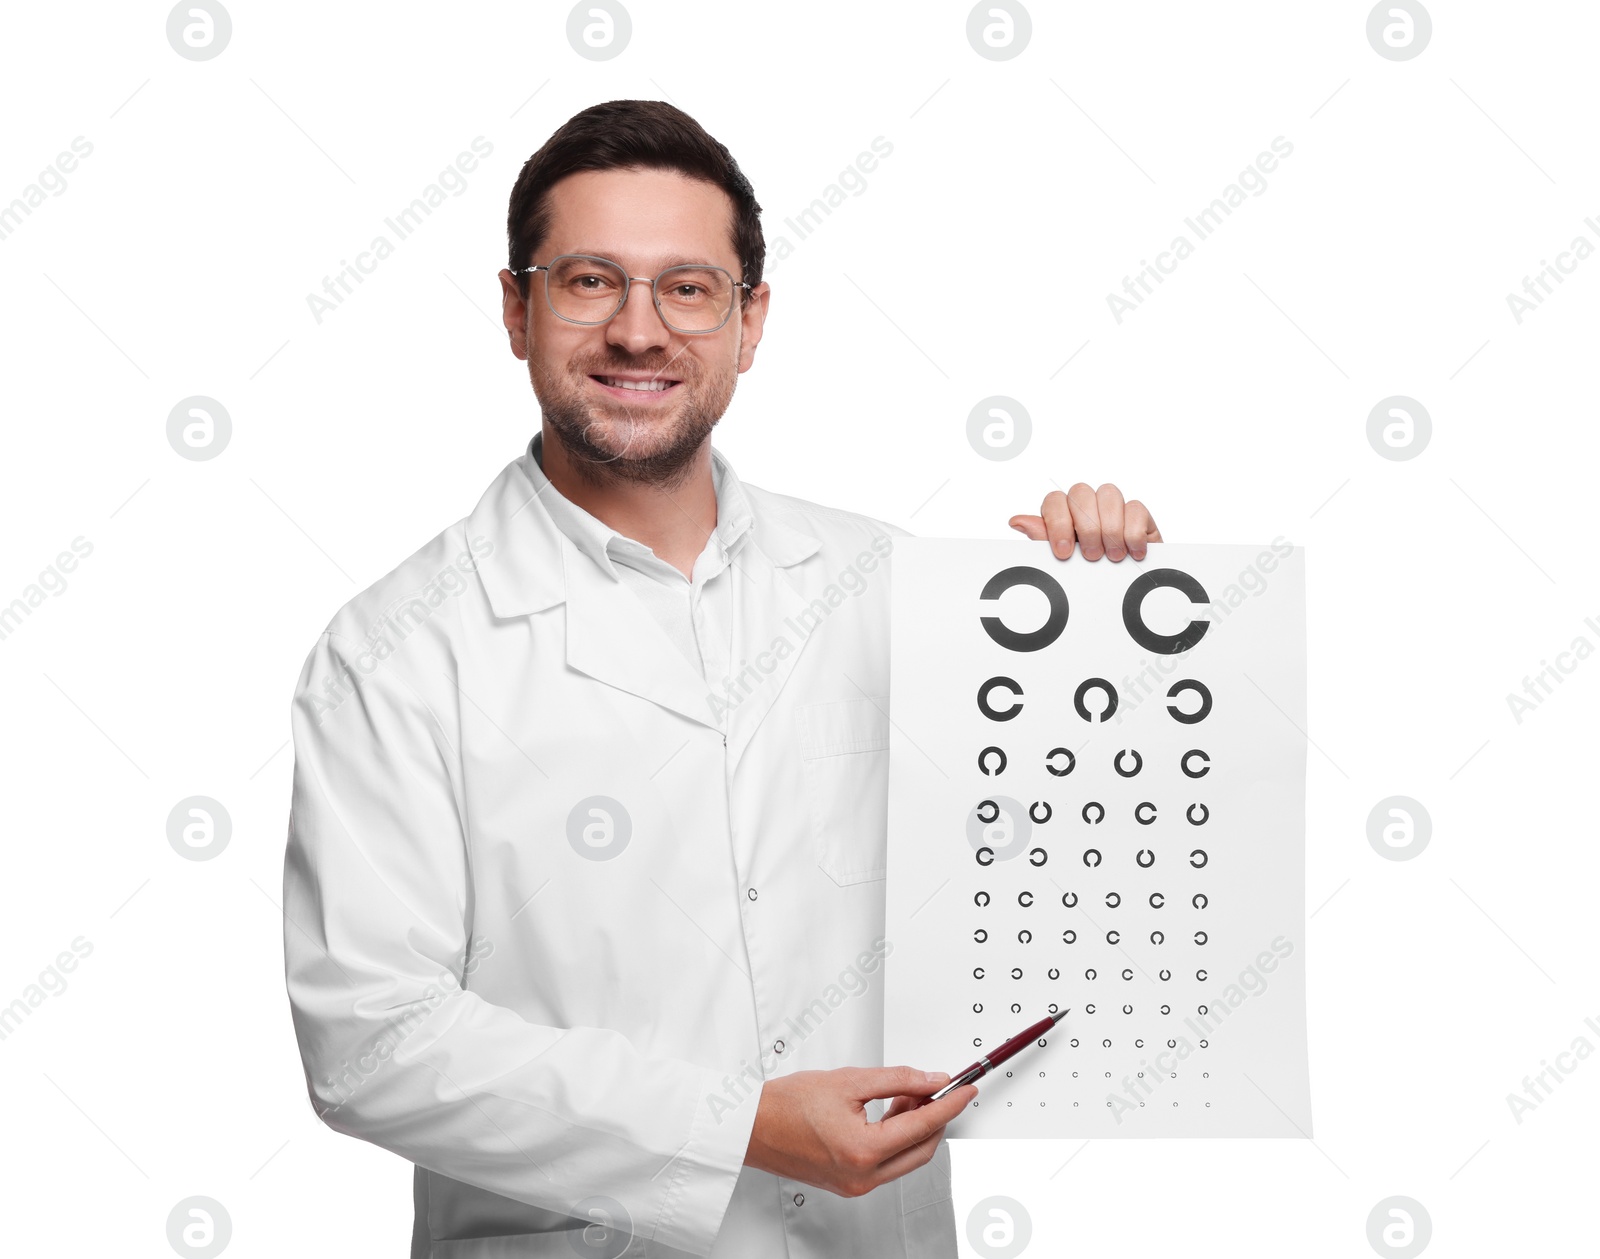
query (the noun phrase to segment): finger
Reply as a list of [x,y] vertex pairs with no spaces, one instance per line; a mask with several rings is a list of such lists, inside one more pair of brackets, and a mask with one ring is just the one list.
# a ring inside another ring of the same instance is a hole
[[1100,486],[1096,493],[1096,501],[1102,529],[1106,557],[1115,563],[1126,557],[1127,551],[1124,529],[1125,516],[1123,495],[1115,484],[1107,483]]
[[1011,517],[1008,522],[1009,526],[1019,531],[1032,540],[1045,540],[1047,536],[1045,524],[1042,517],[1034,515],[1019,515]]
[[860,1101],[893,1098],[899,1095],[926,1096],[936,1091],[950,1080],[949,1074],[940,1072],[929,1073],[903,1064],[890,1067],[852,1068],[848,1082],[850,1100]]
[[877,1150],[880,1163],[889,1161],[893,1156],[923,1141],[940,1130],[967,1107],[978,1092],[976,1085],[966,1084],[935,1101],[929,1101],[918,1107],[884,1120],[873,1128],[877,1141]]
[[945,1129],[942,1125],[922,1141],[890,1158],[873,1171],[873,1177],[879,1184],[888,1183],[925,1164],[932,1160],[945,1133]]
[[1046,495],[1041,508],[1041,513],[1047,536],[1054,554],[1059,558],[1065,559],[1071,556],[1075,539],[1074,515],[1069,504],[1069,496],[1058,489]]
[[1102,528],[1097,497],[1094,491],[1084,483],[1077,483],[1069,490],[1066,497],[1070,506],[1080,551],[1086,560],[1099,560],[1104,554]]
[[1163,541],[1159,531],[1148,510],[1142,502],[1136,499],[1127,501],[1125,508],[1125,532],[1131,553],[1136,560],[1143,560],[1146,556],[1146,543]]
[[926,1098],[907,1095],[899,1095],[894,1097],[880,1118],[880,1122],[893,1116],[916,1108],[925,1102]]

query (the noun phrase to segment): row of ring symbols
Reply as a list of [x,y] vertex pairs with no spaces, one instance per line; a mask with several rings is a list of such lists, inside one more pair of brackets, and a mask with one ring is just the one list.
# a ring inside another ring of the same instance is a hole
[[[1018,905],[1023,908],[1032,907],[1036,900],[1033,892],[1025,889],[1017,895]],[[1062,905],[1069,909],[1078,907],[1080,899],[1077,892],[1064,892],[1061,898]],[[1191,899],[1192,908],[1203,910],[1209,906],[1209,898],[1207,894],[1200,892],[1194,894]],[[974,894],[974,904],[981,908],[988,906],[993,899],[987,890],[980,890]],[[1150,908],[1161,909],[1166,905],[1165,893],[1155,892],[1149,895]],[[1111,892],[1107,894],[1107,908],[1120,907],[1121,893]],[[1113,904],[1112,897],[1117,898]]]
[[[974,854],[977,864],[986,868],[994,864],[995,858],[994,849],[986,845],[977,849]],[[1084,851],[1082,858],[1084,865],[1089,868],[1095,868],[1102,864],[1103,856],[1099,849],[1091,848]],[[1048,853],[1043,847],[1036,847],[1030,850],[1028,857],[1029,865],[1041,867],[1048,862]],[[1203,868],[1208,864],[1209,858],[1205,850],[1197,848],[1189,852],[1190,864],[1195,869]],[[1155,862],[1154,850],[1142,849],[1135,854],[1136,864],[1141,868],[1151,868]]]
[[[1064,777],[1072,773],[1076,766],[1077,760],[1075,753],[1069,748],[1058,746],[1045,755],[1044,768],[1054,777]],[[996,745],[988,745],[978,755],[977,762],[980,773],[992,777],[1002,774],[1010,763],[1005,750]],[[1197,748],[1186,751],[1180,759],[1180,769],[1188,778],[1203,778],[1211,769],[1208,753]],[[1143,756],[1135,749],[1121,749],[1113,759],[1113,767],[1119,776],[1129,778],[1137,775],[1143,768]],[[1189,763],[1193,757],[1200,757],[1204,763],[1199,769],[1191,769]],[[987,759],[992,754],[998,755],[999,763],[994,769],[989,768]],[[1132,754],[1133,769],[1123,769],[1123,757]],[[1067,759],[1065,767],[1059,768],[1051,762],[1063,754]]]
[[[1105,807],[1101,802],[1090,800],[1080,810],[1081,819],[1088,825],[1101,825],[1107,816]],[[1054,809],[1049,801],[1034,801],[1028,808],[1028,817],[1035,825],[1044,825],[1053,818]],[[994,799],[983,799],[976,807],[976,818],[987,826],[999,820],[1001,810]],[[1142,801],[1134,807],[1133,814],[1138,825],[1149,826],[1157,820],[1157,805],[1150,801]],[[1193,826],[1203,826],[1209,819],[1209,806],[1201,802],[1192,802],[1185,811],[1186,820]],[[989,816],[984,816],[983,810],[986,806],[994,812]],[[1144,816],[1142,810],[1151,810],[1149,817]],[[1197,809],[1201,811],[1197,819],[1194,813]],[[1097,811],[1092,819],[1090,815],[1091,810]],[[1043,816],[1038,815],[1042,808]]]

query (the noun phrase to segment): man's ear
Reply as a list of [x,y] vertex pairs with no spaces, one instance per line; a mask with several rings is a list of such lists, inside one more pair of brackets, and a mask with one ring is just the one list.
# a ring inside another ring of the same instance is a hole
[[764,281],[754,287],[743,303],[740,314],[741,326],[741,338],[738,371],[742,373],[748,371],[752,365],[756,349],[762,336],[770,298],[770,285]]
[[517,277],[508,269],[502,269],[498,274],[502,290],[502,321],[507,330],[512,353],[520,360],[528,359],[527,328],[528,304],[521,294]]

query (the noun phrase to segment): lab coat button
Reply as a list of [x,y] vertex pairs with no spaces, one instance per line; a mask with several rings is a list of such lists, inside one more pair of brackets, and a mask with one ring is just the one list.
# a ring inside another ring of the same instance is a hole
[[802,1206],[804,1202],[804,1193],[796,1193],[793,1198],[794,1204],[797,1206]]
[[757,900],[757,891],[753,887],[748,890],[748,898],[752,901]]
[[775,1042],[774,1047],[775,1052],[782,1054],[784,1049],[785,1043],[781,1038]]

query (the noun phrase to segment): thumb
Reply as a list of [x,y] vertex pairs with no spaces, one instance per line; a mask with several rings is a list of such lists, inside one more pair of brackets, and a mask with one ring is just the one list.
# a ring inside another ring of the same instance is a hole
[[1041,516],[1024,514],[1011,517],[1008,525],[1032,540],[1046,540],[1048,536],[1044,522]]

